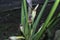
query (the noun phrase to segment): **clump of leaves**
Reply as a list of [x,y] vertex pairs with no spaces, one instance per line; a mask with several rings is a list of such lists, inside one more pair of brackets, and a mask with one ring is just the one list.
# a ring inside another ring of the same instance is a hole
[[[56,18],[60,16],[60,15],[58,12],[57,14],[59,14],[59,15],[58,15],[54,17],[53,16],[59,4],[60,0],[55,0],[55,2],[50,11],[48,16],[47,17],[47,18],[44,23],[43,22],[40,28],[39,28],[37,32],[35,32],[36,30],[36,26],[37,28],[38,22],[39,22],[44,11],[48,3],[48,0],[45,0],[45,1],[42,7],[40,12],[39,13],[39,14],[34,22],[34,19],[36,14],[36,10],[33,10],[31,15],[29,16],[31,17],[29,17],[27,9],[27,5],[26,0],[22,0],[21,15],[21,22],[20,29],[23,34],[22,37],[22,39],[27,40],[39,40],[44,33],[47,29],[46,28],[54,27],[52,26],[58,22],[56,21],[58,21],[60,20]],[[37,8],[39,4],[34,8],[36,9]]]

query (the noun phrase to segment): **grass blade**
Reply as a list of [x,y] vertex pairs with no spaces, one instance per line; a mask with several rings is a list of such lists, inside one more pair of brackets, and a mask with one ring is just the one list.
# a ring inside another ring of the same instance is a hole
[[53,23],[53,21],[59,17],[60,17],[60,13],[59,12],[57,16],[56,16],[48,23],[47,28]]
[[[56,23],[60,20],[59,18],[60,16],[60,12],[57,16],[57,17],[53,24],[50,25],[49,30],[51,30]],[[57,20],[57,18],[58,18],[58,19]]]
[[25,18],[24,13],[24,9],[23,4],[22,2],[21,14],[21,23],[23,26]]
[[59,0],[56,0],[48,16],[42,28],[35,38],[34,39],[34,40],[38,40],[42,35],[43,33],[46,29],[47,25],[51,19],[54,14],[55,11],[58,6],[59,2]]
[[[47,28],[48,28],[48,30],[50,30],[50,32],[53,27],[60,19],[57,19],[58,17],[60,17],[59,14],[56,16],[48,23]],[[35,38],[41,29],[43,27],[44,23],[42,24],[42,26],[39,28],[38,32],[32,37]],[[56,18],[57,20],[55,20]],[[55,20],[55,21],[54,21]],[[49,27],[49,28],[48,28]]]
[[56,24],[60,19],[58,19],[55,21],[54,22],[50,27],[49,29],[51,32],[51,28],[52,29],[55,24],[56,26]]
[[33,25],[32,31],[33,35],[35,32],[36,26],[37,28],[38,22],[39,22],[44,10],[48,2],[48,0],[46,0],[38,16],[36,20]]
[[[22,3],[22,6],[21,6],[22,8],[21,8],[21,24],[20,24],[20,29],[23,34],[26,35],[24,34],[24,30],[25,28],[24,27],[25,27],[25,14],[24,14],[25,12],[24,12],[24,4]],[[21,30],[21,28],[24,28]],[[23,30],[23,31],[22,30]]]
[[24,5],[25,17],[25,22],[26,20],[25,25],[25,33],[27,36],[28,32],[28,18],[27,7],[26,0],[23,0]]

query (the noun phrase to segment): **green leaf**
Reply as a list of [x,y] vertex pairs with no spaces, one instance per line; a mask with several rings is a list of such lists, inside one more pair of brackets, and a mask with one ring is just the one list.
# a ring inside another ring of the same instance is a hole
[[[20,29],[24,36],[25,36],[24,31],[25,27],[24,29],[25,26],[25,17],[24,6],[22,2],[21,11],[21,20]],[[21,25],[22,27],[23,29],[21,29]],[[23,30],[23,31],[22,32],[22,30]]]
[[38,33],[34,39],[34,40],[38,40],[42,35],[45,30],[46,30],[47,26],[47,25],[51,19],[54,14],[55,11],[58,6],[59,2],[59,0],[56,0],[48,16],[42,28],[39,33]]
[[[48,24],[47,26],[48,30],[50,30],[51,31],[53,27],[60,19],[57,19],[59,15],[59,12],[58,15],[53,18]],[[37,35],[43,26],[44,22],[41,27],[40,27],[38,31],[33,37],[34,39],[36,35],[37,37]],[[55,21],[54,22],[54,20],[55,20]]]
[[57,19],[50,25],[49,30],[51,31],[53,27],[54,26],[55,26],[60,19]]
[[49,23],[48,22],[47,29],[53,22],[53,21],[59,17],[60,17],[59,13],[60,14],[59,12],[58,15],[54,17],[53,18]]
[[55,16],[49,23],[48,22],[47,28],[51,25],[56,18]]
[[25,17],[25,22],[26,20],[25,25],[25,30],[24,28],[25,32],[26,36],[28,33],[28,18],[27,7],[26,0],[23,0],[24,7]]
[[24,25],[25,20],[24,9],[23,4],[22,2],[21,13],[21,24]]
[[38,33],[34,33],[36,34],[32,36],[32,40],[33,39],[36,40],[34,39],[41,30],[44,24],[45,23],[43,23],[37,32]]
[[59,0],[56,0],[48,16],[45,22],[45,23],[44,27],[46,27],[49,22],[54,14],[55,11],[58,6],[59,2]]
[[32,32],[34,34],[39,21],[40,21],[41,17],[46,6],[48,2],[48,0],[46,0],[38,16],[36,20],[33,25]]

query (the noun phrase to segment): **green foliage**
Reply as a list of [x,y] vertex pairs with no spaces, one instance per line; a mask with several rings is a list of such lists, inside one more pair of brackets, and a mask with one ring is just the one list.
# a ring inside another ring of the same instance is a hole
[[[48,0],[46,0],[42,7],[40,13],[39,11],[39,15],[38,15],[36,20],[34,22],[32,21],[34,23],[30,23],[27,21],[30,21],[28,17],[29,16],[27,11],[27,7],[26,0],[24,0],[22,1],[21,14],[21,23],[20,28],[23,34],[22,36],[24,36],[25,40],[39,40],[43,34],[47,29],[45,28],[50,28],[50,30],[53,26],[54,25],[60,20],[56,18],[60,16],[59,12],[57,16],[53,17],[54,14],[59,4],[59,2],[60,0],[56,0],[53,6],[50,11],[49,16],[48,14],[47,18],[40,28],[39,28],[37,32],[35,34],[36,28],[39,22],[44,11],[48,3]],[[55,19],[56,19],[56,20],[55,21]]]

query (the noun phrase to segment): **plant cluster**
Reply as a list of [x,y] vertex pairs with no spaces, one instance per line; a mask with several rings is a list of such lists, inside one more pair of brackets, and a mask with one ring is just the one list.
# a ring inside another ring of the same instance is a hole
[[37,4],[37,6],[33,9],[35,10],[31,10],[30,14],[31,12],[31,15],[28,15],[29,11],[26,9],[28,9],[27,6],[28,8],[26,1],[27,0],[22,0],[21,15],[21,20],[20,29],[23,34],[23,35],[16,38],[20,38],[26,40],[39,40],[47,29],[50,29],[51,31],[51,29],[60,19],[57,18],[60,17],[60,13],[57,13],[57,15],[53,17],[54,14],[60,2],[60,0],[55,0],[55,1],[50,11],[48,16],[47,17],[47,18],[44,23],[43,22],[40,28],[39,28],[37,32],[35,32],[36,30],[36,28],[38,24],[41,19],[43,13],[47,5],[49,0],[45,0],[45,1],[37,17],[35,21],[34,21],[36,14],[36,9],[38,8],[39,4]]

